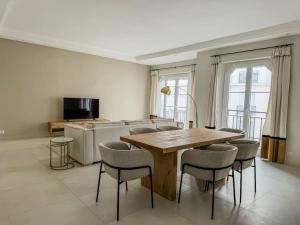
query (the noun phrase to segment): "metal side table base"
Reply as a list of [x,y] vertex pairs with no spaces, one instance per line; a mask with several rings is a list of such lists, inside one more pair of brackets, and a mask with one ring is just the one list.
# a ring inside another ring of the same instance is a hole
[[[71,162],[70,159],[70,143],[74,142],[73,141],[73,138],[63,137],[59,137],[55,138],[52,138],[50,141],[50,168],[54,170],[64,170],[73,168],[75,166],[74,162]],[[60,159],[60,164],[54,166],[52,162],[53,148],[58,148],[60,149],[59,153]]]

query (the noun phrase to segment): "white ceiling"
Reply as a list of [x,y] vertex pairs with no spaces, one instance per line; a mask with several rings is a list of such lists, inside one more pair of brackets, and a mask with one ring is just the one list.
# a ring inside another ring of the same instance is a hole
[[[198,50],[219,47],[259,39],[266,39],[300,32],[300,15],[300,0],[294,0],[171,0],[0,0],[0,36],[13,39],[66,49],[147,64],[158,64],[194,58]],[[297,22],[291,30],[289,23],[293,21]]]

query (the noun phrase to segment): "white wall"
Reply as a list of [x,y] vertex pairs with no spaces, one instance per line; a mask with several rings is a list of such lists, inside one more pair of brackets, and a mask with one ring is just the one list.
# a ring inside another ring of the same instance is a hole
[[53,48],[7,40],[5,39],[0,39],[0,130],[5,129],[5,135],[0,135],[0,139],[25,138],[47,136],[47,121],[61,120],[63,115],[62,102],[62,97],[91,97],[100,98],[100,116],[106,118],[113,120],[128,119],[141,119],[149,116],[149,93],[150,85],[149,66],[142,65],[101,57]]
[[[300,35],[283,38],[260,42],[242,45],[204,52],[199,52],[197,60],[197,70],[196,74],[197,78],[196,91],[196,100],[198,104],[199,112],[199,124],[204,127],[207,115],[208,99],[210,80],[210,55],[239,51],[250,49],[266,47],[289,43],[294,43],[292,50],[292,61],[291,82],[290,87],[289,108],[287,134],[287,157],[286,159],[287,163],[300,165],[300,136],[299,132],[300,124],[300,65]],[[238,58],[242,59],[261,58],[269,54],[269,50],[255,52],[243,53],[227,56],[225,61],[233,61]]]

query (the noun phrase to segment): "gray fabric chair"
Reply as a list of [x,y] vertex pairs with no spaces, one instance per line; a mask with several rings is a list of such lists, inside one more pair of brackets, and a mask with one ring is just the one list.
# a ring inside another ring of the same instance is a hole
[[218,130],[221,131],[235,133],[245,134],[245,131],[240,129],[230,128],[222,128]]
[[158,129],[156,130],[161,131],[165,131],[178,130],[182,130],[182,128],[173,126],[160,126],[156,128]]
[[230,142],[230,144],[237,147],[238,151],[233,168],[236,171],[240,173],[240,203],[242,199],[242,180],[243,170],[248,169],[246,168],[253,167],[254,169],[254,189],[256,194],[256,163],[255,158],[260,145],[260,143],[259,142],[254,140],[241,139],[239,140],[235,140]]
[[[158,130],[157,129],[149,128],[133,128],[129,130],[130,135],[140,134],[153,133],[158,132]],[[129,146],[133,149],[140,149],[140,147],[139,146],[131,145]]]
[[151,192],[151,205],[153,209],[153,199],[152,176],[152,172],[154,168],[154,162],[152,154],[148,151],[143,149],[131,150],[127,144],[123,142],[107,142],[105,143],[101,143],[98,145],[101,156],[100,168],[98,182],[96,202],[98,202],[100,184],[101,180],[101,175],[104,171],[102,170],[103,164],[106,173],[117,180],[117,220],[119,220],[119,189],[121,183],[126,182],[126,191],[127,189],[127,181],[147,176],[150,176]]
[[158,130],[151,128],[134,128],[129,130],[130,134],[131,135],[138,134],[153,133],[158,132]]
[[[183,153],[181,157],[181,169],[182,169],[178,199],[178,203],[180,203],[181,190],[183,175],[186,173],[194,176],[199,179],[206,180],[208,185],[210,182],[213,188],[212,189],[212,209],[211,218],[214,219],[214,202],[215,182],[219,180],[223,179],[227,177],[234,163],[236,157],[237,151],[237,147],[231,145],[221,144],[214,144],[202,150],[196,149],[188,150]],[[232,170],[233,184],[233,188],[234,204],[236,204],[235,193],[234,170]],[[207,189],[207,185],[206,185],[205,189]]]

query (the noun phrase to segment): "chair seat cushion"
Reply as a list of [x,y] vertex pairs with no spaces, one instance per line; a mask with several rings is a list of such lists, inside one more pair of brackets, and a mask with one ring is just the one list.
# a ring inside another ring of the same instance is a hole
[[[196,168],[189,166],[185,166],[184,172],[191,175],[196,177],[196,178],[209,181],[213,181],[213,170],[205,170]],[[220,170],[216,170],[215,175],[215,181],[221,180],[222,179],[226,177],[229,173],[231,168],[227,168],[227,169]]]
[[[148,168],[141,168],[143,169],[127,170],[121,170],[120,173],[120,180],[123,181],[127,181],[136,179],[147,176],[150,174]],[[107,173],[116,179],[118,178],[118,170],[116,169],[111,168],[107,166],[106,165],[105,169]]]

